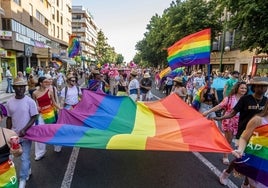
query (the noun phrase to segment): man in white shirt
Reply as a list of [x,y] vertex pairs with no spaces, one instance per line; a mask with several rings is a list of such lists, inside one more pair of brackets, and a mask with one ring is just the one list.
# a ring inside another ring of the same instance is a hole
[[6,93],[14,93],[11,83],[12,83],[12,75],[10,71],[10,67],[8,65],[6,72],[7,84]]

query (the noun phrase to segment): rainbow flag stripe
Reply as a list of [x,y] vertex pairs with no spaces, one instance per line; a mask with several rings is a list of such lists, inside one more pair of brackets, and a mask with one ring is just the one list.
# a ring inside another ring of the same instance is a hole
[[68,53],[68,57],[72,58],[79,54],[80,48],[80,41],[79,43],[78,38],[74,35],[70,35],[69,40]]
[[33,126],[27,131],[26,138],[31,140],[54,145],[72,146],[89,148],[110,149],[141,150],[190,151],[226,153],[233,151],[230,146],[213,121],[207,119],[200,114],[183,101],[175,94],[173,94],[161,100],[148,102],[134,102],[127,96],[113,96],[84,90],[82,99],[73,110],[69,111],[64,109],[60,111],[59,118],[57,124],[52,124]]
[[4,162],[0,164],[0,187],[3,188],[13,188],[18,187],[18,180],[16,174],[15,166],[13,162],[9,160],[9,161]]
[[237,159],[235,169],[240,173],[264,185],[266,185],[262,187],[267,187],[268,185],[268,124],[259,127],[254,130],[254,134],[249,141],[245,151],[245,155],[241,159]]
[[189,66],[199,64],[209,64],[210,62],[211,40],[211,29],[206,29],[187,36],[183,38],[170,47],[168,49],[168,55],[167,59],[169,64],[169,66],[172,70],[182,66]]
[[40,114],[46,124],[55,123],[56,121],[56,119],[55,110],[53,106],[50,107],[46,109],[41,111]]
[[161,79],[165,76],[171,73],[172,71],[170,67],[168,67],[164,69],[159,73],[160,80]]

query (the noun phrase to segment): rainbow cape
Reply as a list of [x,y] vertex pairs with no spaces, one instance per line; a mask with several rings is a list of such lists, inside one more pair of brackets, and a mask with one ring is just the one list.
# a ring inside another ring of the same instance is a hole
[[79,43],[78,38],[74,35],[70,35],[69,40],[68,53],[68,57],[72,58],[79,54],[80,48],[80,41]]
[[168,48],[168,55],[167,59],[169,64],[169,66],[172,70],[182,66],[189,66],[199,64],[209,64],[210,62],[211,40],[211,29],[206,29],[187,36],[183,38]]
[[240,159],[237,159],[235,167],[236,171],[266,186],[262,186],[264,187],[268,187],[268,124],[255,128],[254,133],[250,139],[245,151],[245,155]]
[[163,99],[157,101],[145,102],[134,102],[127,96],[115,96],[97,93],[86,90],[83,90],[83,94],[82,99],[73,110],[68,111],[64,109],[60,111],[59,118],[57,124],[50,124],[35,126],[31,127],[27,132],[25,138],[36,141],[54,145],[73,146],[77,147],[107,149],[142,150],[190,151],[207,152],[228,153],[232,151],[230,146],[213,121],[207,119],[200,114],[183,101],[175,94],[170,95]]

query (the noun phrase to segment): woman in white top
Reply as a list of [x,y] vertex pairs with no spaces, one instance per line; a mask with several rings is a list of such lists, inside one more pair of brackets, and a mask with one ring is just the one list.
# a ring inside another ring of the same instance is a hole
[[130,98],[134,101],[140,100],[140,86],[139,82],[136,77],[137,77],[138,73],[136,72],[138,71],[132,70],[130,74],[130,81],[128,87],[128,94]]
[[174,86],[173,84],[172,93],[175,93],[181,98],[185,101],[186,95],[187,95],[187,91],[185,87],[183,85],[183,81],[181,77],[175,77],[173,80]]

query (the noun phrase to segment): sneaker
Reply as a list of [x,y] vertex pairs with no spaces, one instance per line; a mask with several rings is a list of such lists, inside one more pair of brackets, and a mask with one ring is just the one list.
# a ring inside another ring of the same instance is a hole
[[221,184],[226,185],[227,185],[227,181],[229,176],[231,175],[225,171],[227,170],[223,170],[222,174],[220,176],[219,180]]
[[228,157],[223,157],[222,162],[224,163],[222,164],[229,165],[230,162],[229,161]]
[[26,180],[20,180],[19,184],[19,188],[25,188],[26,184]]
[[54,151],[57,152],[61,152],[61,150],[62,146],[54,146]]
[[38,161],[42,159],[43,157],[44,159],[44,155],[36,157],[35,156],[35,161]]
[[27,176],[26,181],[28,181],[32,173],[31,168],[30,168],[28,172],[28,178]]

